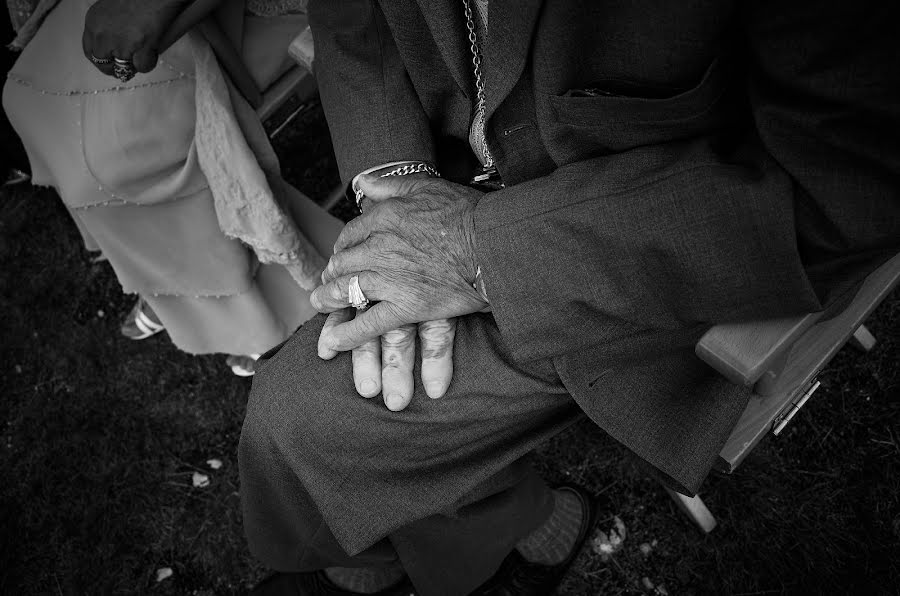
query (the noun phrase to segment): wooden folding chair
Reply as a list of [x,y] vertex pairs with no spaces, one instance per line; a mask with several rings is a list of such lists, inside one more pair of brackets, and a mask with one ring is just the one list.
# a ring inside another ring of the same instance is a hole
[[[696,345],[697,355],[730,381],[754,389],[749,403],[720,454],[716,468],[726,473],[732,473],[763,437],[770,433],[778,436],[819,387],[817,376],[847,341],[865,351],[871,350],[876,340],[862,323],[900,282],[900,253],[868,276],[849,306],[837,316],[821,322],[821,313],[766,321],[718,325],[709,330]],[[716,526],[715,519],[698,496],[691,498],[667,489],[681,509],[706,533]]]
[[[265,90],[259,90],[243,62],[241,57],[213,18],[207,18],[198,25],[200,31],[210,44],[222,68],[247,101],[256,111],[262,121],[268,120],[291,96],[297,96],[303,101],[308,100],[316,91],[315,81],[312,75],[312,38],[308,26],[293,40],[287,52],[297,63]],[[302,105],[289,115],[269,136],[275,137],[302,109]]]
[[[308,26],[293,40],[287,52],[297,63],[267,89],[260,90],[245,65],[241,56],[224,31],[222,23],[232,23],[240,21],[240,14],[244,9],[241,2],[223,3],[218,0],[193,0],[176,18],[169,29],[160,41],[160,53],[195,27],[208,41],[220,65],[237,89],[256,111],[261,120],[266,120],[294,94],[305,100],[315,92],[315,83],[312,77],[312,37]],[[277,129],[275,134],[284,128],[283,124]],[[288,118],[294,119],[295,113]]]
[[[313,75],[314,57],[314,49],[312,33],[308,26],[295,37],[287,51],[296,64],[265,91],[259,90],[236,51],[212,18],[208,18],[199,25],[201,31],[213,48],[222,67],[229,75],[232,81],[241,93],[256,110],[261,120],[265,121],[271,116],[292,96],[301,98],[301,104],[282,120],[270,133],[271,139],[276,136],[296,118],[304,110],[304,102],[316,92],[316,83]],[[324,209],[331,210],[345,195],[343,186],[339,185],[320,204]]]

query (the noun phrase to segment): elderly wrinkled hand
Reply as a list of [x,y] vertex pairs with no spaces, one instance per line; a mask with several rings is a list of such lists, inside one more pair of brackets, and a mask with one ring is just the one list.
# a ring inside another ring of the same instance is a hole
[[405,325],[451,318],[483,310],[488,305],[473,285],[477,269],[474,242],[474,209],[482,192],[440,179],[418,179],[398,177],[380,178],[367,176],[360,179],[359,186],[371,203],[363,214],[346,225],[335,246],[335,252],[323,274],[323,284],[311,296],[313,306],[321,312],[331,313],[348,307],[350,280],[357,275],[360,288],[368,299],[377,303],[351,320],[341,321],[323,332],[320,338],[320,351],[347,351]]
[[[418,331],[422,357],[421,379],[427,395],[434,399],[442,397],[449,387],[453,374],[453,347],[456,325],[455,318],[423,322],[417,325],[405,325],[367,342],[352,350],[352,363],[354,384],[358,393],[365,398],[371,398],[381,392],[386,406],[393,411],[400,411],[409,404],[413,396],[415,347],[416,335]],[[353,315],[353,309],[346,308],[330,314],[324,325],[319,346],[319,356],[325,359],[332,359],[338,352],[323,346],[321,338],[332,328],[349,320]]]

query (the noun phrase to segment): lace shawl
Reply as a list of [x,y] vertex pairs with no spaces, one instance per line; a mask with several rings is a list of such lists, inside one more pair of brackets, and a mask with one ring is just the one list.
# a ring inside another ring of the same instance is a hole
[[269,17],[282,15],[290,13],[305,12],[309,0],[246,0],[245,6],[247,12],[259,16]]
[[318,286],[325,259],[297,227],[285,210],[286,193],[277,157],[255,112],[225,78],[208,43],[199,35],[191,33],[191,40],[195,61],[197,116],[195,138],[200,166],[207,178],[213,197],[220,228],[225,235],[238,239],[252,248],[260,262],[282,264],[301,287],[311,290]]

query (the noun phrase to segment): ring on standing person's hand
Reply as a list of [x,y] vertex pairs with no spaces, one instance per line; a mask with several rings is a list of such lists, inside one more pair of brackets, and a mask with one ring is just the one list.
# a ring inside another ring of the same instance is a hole
[[137,72],[133,63],[130,59],[126,59],[114,58],[114,76],[122,82],[127,82],[134,77]]

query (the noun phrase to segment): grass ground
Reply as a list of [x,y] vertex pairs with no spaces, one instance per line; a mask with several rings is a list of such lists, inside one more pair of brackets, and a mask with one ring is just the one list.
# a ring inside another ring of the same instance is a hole
[[[123,295],[108,265],[91,263],[69,218],[53,191],[20,188],[0,194],[0,363],[0,431],[0,594],[240,594],[266,573],[248,554],[242,538],[235,453],[250,380],[232,377],[221,356],[190,357],[173,348],[164,334],[139,343],[122,338],[117,330],[134,299]],[[607,562],[587,547],[562,586],[561,594],[893,594],[900,584],[900,293],[896,292],[876,312],[868,325],[881,342],[867,357],[844,349],[821,378],[823,386],[781,437],[765,440],[733,477],[710,477],[702,495],[721,523],[713,534],[703,537],[677,511],[664,492],[600,432],[585,423],[546,445],[536,460],[549,480],[574,479],[609,498],[598,528],[609,531],[617,515],[628,532],[620,550]],[[278,141],[287,176],[309,195],[323,198],[337,178],[322,112],[314,105]],[[195,471],[211,477],[204,489],[191,485]],[[157,583],[157,569],[168,567],[174,575]],[[209,459],[220,459],[223,467],[211,470]]]

